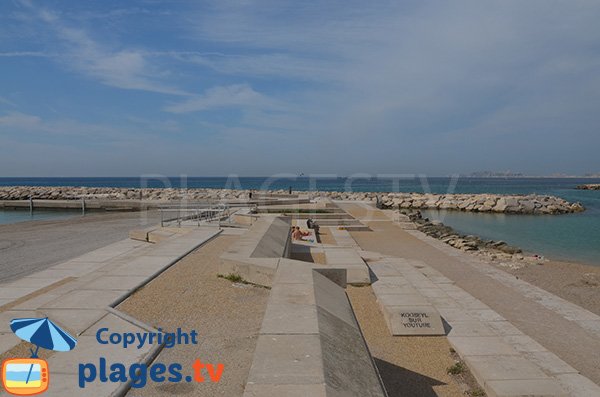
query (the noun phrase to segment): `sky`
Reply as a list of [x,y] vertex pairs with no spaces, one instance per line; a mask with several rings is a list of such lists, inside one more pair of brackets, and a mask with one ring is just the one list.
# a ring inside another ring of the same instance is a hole
[[145,174],[211,176],[266,176],[278,173],[338,174],[420,173],[438,176],[486,170],[520,172],[531,175],[600,173],[600,2],[594,0],[408,1],[304,0],[131,1],[1,0],[0,5],[0,176],[135,176]]

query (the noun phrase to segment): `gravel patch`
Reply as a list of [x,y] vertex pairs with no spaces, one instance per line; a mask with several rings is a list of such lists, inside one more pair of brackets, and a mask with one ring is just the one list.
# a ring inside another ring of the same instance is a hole
[[435,396],[454,397],[465,396],[468,391],[479,387],[467,370],[460,375],[469,382],[447,374],[447,370],[457,362],[445,337],[430,336],[424,337],[413,336],[407,337],[391,336],[389,332],[382,314],[378,308],[375,295],[370,287],[356,287],[348,286],[347,292],[364,336],[378,368],[385,386],[390,397],[397,396],[414,396],[431,397]]
[[192,372],[191,365],[197,358],[204,362],[225,364],[220,383],[166,383],[149,383],[142,391],[131,389],[128,396],[159,396],[170,395],[193,396],[242,396],[269,294],[269,289],[236,283],[217,277],[217,267],[221,253],[239,237],[222,234],[186,257],[121,304],[118,309],[157,328],[161,327],[164,331],[172,331],[179,327],[186,331],[193,329],[198,332],[199,345],[178,345],[169,349],[163,349],[155,361],[166,364],[179,363],[183,365],[184,376]]

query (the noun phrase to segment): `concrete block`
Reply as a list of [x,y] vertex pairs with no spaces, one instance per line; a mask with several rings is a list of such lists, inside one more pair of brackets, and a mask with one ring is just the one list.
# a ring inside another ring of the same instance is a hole
[[378,278],[389,277],[397,277],[402,275],[392,264],[384,263],[371,263],[369,266],[373,272]]
[[355,328],[358,328],[352,308],[344,290],[331,281],[320,274],[315,272],[313,275],[314,284],[313,285],[316,303],[317,307],[330,313],[347,324]]
[[342,396],[355,396],[386,397],[377,372],[358,327],[351,325],[327,311],[319,307],[318,313],[319,317],[319,332],[326,385],[331,388],[335,395]]
[[596,384],[589,379],[579,374],[562,374],[560,375],[556,375],[555,377],[564,390],[568,393],[569,396],[600,396],[600,386]]
[[439,288],[419,288],[419,293],[423,296],[429,298],[447,298],[449,297],[444,291]]
[[148,279],[147,277],[141,276],[100,276],[90,283],[85,285],[84,288],[88,290],[116,290],[127,291],[132,289],[141,283]]
[[347,283],[353,285],[367,285],[371,284],[371,279],[368,267],[364,264],[360,265],[347,265],[345,266],[347,278]]
[[471,356],[484,356],[519,355],[519,353],[499,337],[469,337],[449,336],[448,340],[453,347],[462,357]]
[[395,336],[408,335],[445,335],[444,327],[439,314],[432,306],[381,306],[386,323],[391,334]]
[[491,355],[489,356],[466,356],[464,359],[471,370],[473,374],[480,384],[484,384],[492,380],[515,380],[520,379],[524,380],[539,379],[548,379],[549,377],[537,366],[521,356],[513,356]]
[[455,308],[442,308],[435,305],[437,310],[440,314],[447,322],[451,324],[456,321],[472,321],[475,319],[468,315],[463,309]]
[[466,311],[457,303],[455,299],[448,297],[432,297],[427,300],[435,307],[439,310],[444,309],[456,309],[466,314]]
[[448,335],[451,336],[496,336],[496,333],[490,328],[478,321],[472,320],[474,321],[465,321],[463,322],[455,321],[451,323],[451,329]]
[[52,293],[46,293],[38,295],[32,298],[28,299],[17,305],[11,307],[11,310],[35,310],[47,303],[54,300],[60,296],[60,295]]
[[290,385],[284,384],[280,385],[266,384],[252,384],[248,383],[245,388],[243,397],[280,397],[284,396],[289,397],[328,397],[325,384],[318,385],[316,384],[300,385]]
[[62,280],[62,278],[58,277],[41,278],[31,277],[24,277],[17,280],[0,286],[1,289],[8,288],[31,288],[42,289]]
[[381,278],[380,281],[375,282],[372,286],[373,291],[377,296],[382,295],[392,295],[397,294],[408,295],[412,294],[413,295],[417,295],[420,293],[415,289],[411,285],[407,284],[403,286],[391,284],[387,284],[381,283]]
[[530,352],[542,352],[547,350],[544,347],[528,336],[523,334],[519,335],[509,335],[503,336],[503,340],[513,347],[516,350],[523,353]]
[[489,322],[485,322],[486,326],[494,330],[497,334],[501,336],[516,335],[522,335],[523,333],[517,328],[508,321],[491,321]]
[[175,235],[175,233],[165,230],[154,230],[150,232],[149,232],[147,236],[147,241],[151,243],[156,243],[154,244],[160,243],[169,239]]
[[296,385],[307,384],[324,384],[325,380],[320,339],[318,335],[260,335],[258,338],[253,361],[248,377],[248,384]]
[[40,288],[32,287],[26,287],[20,288],[7,286],[3,286],[0,289],[0,299],[13,300],[17,300],[38,290]]
[[269,303],[264,316],[260,332],[264,334],[318,334],[317,309],[315,305],[310,305]]
[[307,284],[311,284],[313,279],[311,266],[304,262],[283,258],[277,261],[279,265],[274,279],[274,284],[289,284],[294,283]]
[[497,321],[505,321],[505,319],[494,311],[490,309],[475,309],[473,310],[467,310],[467,313],[471,316],[479,320],[484,322]]
[[538,366],[548,374],[553,375],[575,373],[580,373],[576,369],[571,366],[561,359],[555,354],[549,351],[539,351],[535,352],[529,352],[525,353],[525,357],[529,360],[534,363]]
[[109,290],[105,291],[93,290],[75,290],[64,295],[48,303],[43,306],[44,309],[95,309],[102,309],[113,303],[116,299],[122,295],[122,291]]
[[509,380],[497,380],[486,382],[485,389],[487,396],[492,397],[567,397],[566,393],[555,379],[531,379]]
[[264,227],[261,223],[267,223],[268,227],[249,256],[257,258],[278,258],[285,257],[286,250],[289,250],[290,236],[290,232],[291,222],[289,218],[281,217],[261,217],[250,230],[251,234],[256,227],[260,228]]
[[342,288],[347,288],[347,269],[340,269],[321,267],[314,267],[314,271],[322,275]]
[[387,307],[398,306],[429,306],[429,302],[419,294],[381,294],[377,296],[377,301],[382,305]]

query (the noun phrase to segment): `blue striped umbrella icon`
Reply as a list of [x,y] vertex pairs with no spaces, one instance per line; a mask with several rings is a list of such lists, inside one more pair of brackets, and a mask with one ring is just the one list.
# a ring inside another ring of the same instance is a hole
[[[36,350],[30,349],[33,358],[38,358],[37,354],[40,347],[50,350],[59,351],[70,351],[76,346],[77,340],[59,327],[47,318],[21,318],[11,320],[10,325],[11,330],[20,338],[33,344],[36,345]],[[33,368],[33,363],[30,368],[26,383],[28,383],[31,372]]]

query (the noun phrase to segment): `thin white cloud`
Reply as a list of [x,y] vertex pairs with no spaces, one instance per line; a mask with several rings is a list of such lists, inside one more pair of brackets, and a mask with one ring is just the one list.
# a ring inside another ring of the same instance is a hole
[[0,52],[0,57],[34,57],[50,57],[55,56],[55,54],[51,54],[41,51],[14,51],[12,52]]
[[39,127],[41,123],[41,119],[39,117],[31,115],[18,112],[12,112],[0,117],[0,127],[5,127],[21,129],[30,129]]
[[139,90],[173,95],[184,96],[191,95],[186,92],[161,81],[161,76],[166,73],[148,62],[142,51],[130,50],[113,50],[93,40],[85,30],[68,26],[61,20],[60,15],[50,10],[36,7],[29,2],[22,3],[52,30],[64,50],[57,58],[66,67],[93,78],[107,85],[123,89]]
[[16,107],[17,105],[13,102],[8,99],[1,96],[0,97],[0,104],[8,105],[8,106],[12,107]]
[[271,102],[265,96],[255,91],[249,86],[244,83],[239,85],[235,85],[215,87],[207,90],[205,94],[193,97],[181,102],[172,104],[165,107],[165,110],[172,113],[183,113],[203,111],[216,108],[231,107],[249,107],[266,106]]

